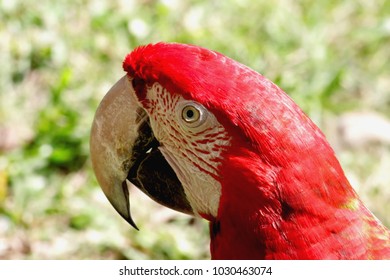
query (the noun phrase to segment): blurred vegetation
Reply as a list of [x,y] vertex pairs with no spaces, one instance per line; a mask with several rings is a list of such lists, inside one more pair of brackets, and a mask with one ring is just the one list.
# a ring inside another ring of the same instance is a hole
[[122,58],[137,45],[160,41],[172,41],[195,44],[219,51],[255,69],[282,87],[324,131],[335,148],[343,167],[367,205],[386,225],[390,226],[390,141],[373,141],[361,145],[345,144],[338,130],[339,119],[348,112],[375,112],[386,119],[390,118],[390,2],[385,0],[312,1],[308,0],[294,1],[285,0],[269,1],[229,0],[225,1],[135,0],[39,0],[0,0],[0,258],[11,259],[196,259],[208,258],[208,230],[205,222],[172,212],[157,205],[137,192],[131,194],[132,211],[141,232],[134,231],[113,210],[99,188],[91,170],[89,159],[89,132],[94,112],[105,93],[124,73],[121,68]]

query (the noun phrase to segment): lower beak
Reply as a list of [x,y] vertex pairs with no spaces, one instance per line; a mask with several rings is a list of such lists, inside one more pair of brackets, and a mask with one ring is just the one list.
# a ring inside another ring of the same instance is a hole
[[158,149],[159,143],[153,134],[147,114],[138,103],[134,89],[128,76],[124,76],[111,88],[101,102],[96,112],[91,131],[90,145],[92,165],[98,181],[104,193],[114,208],[129,224],[138,229],[131,216],[130,209],[128,187],[133,184],[157,202],[172,209],[193,215],[193,211],[187,199],[181,184],[173,170]]

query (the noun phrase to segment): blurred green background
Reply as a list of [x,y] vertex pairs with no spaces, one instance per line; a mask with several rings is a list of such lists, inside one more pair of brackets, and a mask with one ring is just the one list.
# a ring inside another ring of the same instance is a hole
[[219,51],[255,69],[282,87],[324,131],[335,150],[348,176],[366,204],[386,225],[390,225],[390,0],[313,1],[309,0],[295,1],[286,0],[268,1],[235,0],[215,1],[146,0],[142,1],[110,0],[0,0],[0,259],[209,259],[208,245],[209,241],[207,224],[203,221],[178,214],[155,204],[137,191],[131,192],[131,208],[140,232],[130,228],[112,208],[100,190],[92,172],[89,157],[89,133],[94,112],[105,93],[123,74],[121,63],[126,54],[138,45],[160,41],[172,41],[195,44]]

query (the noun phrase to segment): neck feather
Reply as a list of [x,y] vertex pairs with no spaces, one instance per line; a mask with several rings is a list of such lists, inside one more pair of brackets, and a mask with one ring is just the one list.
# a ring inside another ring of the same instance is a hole
[[[290,167],[279,168],[271,167],[262,161],[256,154],[242,150],[233,155],[228,156],[224,166],[223,174],[222,193],[217,217],[210,222],[211,246],[211,251],[213,259],[317,259],[362,258],[366,252],[361,245],[366,241],[359,233],[365,225],[362,215],[366,217],[372,217],[371,213],[363,206],[342,172],[337,174],[338,166],[334,167],[335,171],[327,173],[327,177],[323,173],[326,169],[317,168],[318,172],[315,177],[308,177],[303,169]],[[352,249],[348,251],[343,250],[348,243]]]

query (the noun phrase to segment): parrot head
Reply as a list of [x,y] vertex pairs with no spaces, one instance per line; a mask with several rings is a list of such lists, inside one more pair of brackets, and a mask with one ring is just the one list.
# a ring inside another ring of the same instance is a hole
[[[213,111],[218,114],[217,108],[209,104],[206,91],[208,86],[202,82],[207,72],[207,61],[219,62],[224,56],[198,47],[178,44],[165,44],[161,43],[138,48],[126,57],[123,66],[128,73],[118,81],[105,96],[96,113],[92,128],[90,144],[93,167],[99,183],[110,202],[123,218],[136,227],[130,215],[128,186],[133,184],[157,202],[178,211],[189,214],[207,217],[217,215],[221,189],[219,168],[223,160],[222,154],[232,144],[231,137],[221,122],[219,122]],[[198,69],[203,72],[198,75],[188,73]],[[182,66],[185,72],[179,71]],[[215,90],[220,91],[225,90],[221,88]],[[201,98],[194,98],[197,94]],[[223,91],[217,94],[223,95]],[[194,67],[188,66],[193,63]]]
[[[327,157],[329,149],[320,132],[287,95],[271,82],[253,70],[219,53],[195,46],[173,43],[157,43],[137,48],[124,59],[123,67],[127,74],[118,81],[105,96],[96,113],[92,128],[90,145],[93,167],[99,183],[110,202],[123,218],[135,226],[130,214],[128,186],[134,185],[160,204],[182,212],[204,217],[210,220],[218,217],[222,193],[228,195],[223,200],[230,200],[233,194],[250,200],[256,190],[248,188],[264,188],[264,199],[272,200],[281,194],[276,183],[277,174],[307,157],[304,153],[310,153],[315,147],[317,156],[309,154],[309,158],[319,158],[324,152]],[[302,168],[311,168],[312,160]],[[301,153],[300,160],[296,159],[297,153]],[[299,171],[288,175],[298,175]],[[250,181],[256,181],[254,187]]]
[[[339,232],[346,220],[353,221],[344,213],[357,210],[361,204],[345,176],[332,150],[321,131],[281,89],[255,71],[217,52],[196,46],[174,43],[157,43],[136,48],[124,59],[123,66],[126,73],[107,93],[98,108],[93,122],[90,143],[92,165],[99,183],[111,204],[123,218],[136,228],[130,212],[129,188],[132,184],[157,202],[172,209],[209,220],[215,257],[251,258],[266,257],[266,252],[272,252],[271,257],[285,257],[284,252],[293,246],[297,233],[297,225],[312,231],[321,222],[329,226],[329,232]],[[226,255],[217,255],[222,242],[219,236],[225,236],[223,241],[237,244],[250,250],[257,246],[256,253]],[[336,227],[329,217],[338,217],[340,227]],[[315,234],[309,242],[322,239],[320,234]],[[305,251],[306,257],[313,257]]]

